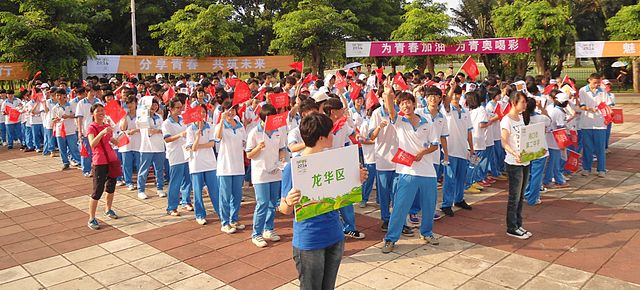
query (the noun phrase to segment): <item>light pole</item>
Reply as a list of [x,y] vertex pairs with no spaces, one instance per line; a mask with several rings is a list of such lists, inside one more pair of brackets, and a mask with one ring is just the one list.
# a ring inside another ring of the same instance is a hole
[[131,21],[132,41],[132,52],[135,57],[137,54],[136,26],[135,17],[135,0],[131,0]]

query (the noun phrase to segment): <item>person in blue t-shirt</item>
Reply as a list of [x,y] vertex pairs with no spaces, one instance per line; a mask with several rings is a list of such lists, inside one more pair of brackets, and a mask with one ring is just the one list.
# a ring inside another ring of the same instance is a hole
[[[298,222],[294,221],[293,228],[293,256],[299,275],[300,289],[334,289],[337,275],[344,248],[344,237],[339,212],[335,210],[324,214]],[[307,155],[321,152],[332,147],[333,137],[331,133],[334,124],[328,116],[318,113],[312,113],[302,119],[299,127],[302,138],[306,146],[300,155]],[[291,162],[283,169],[281,188],[282,198],[279,208],[281,212],[288,215],[293,212],[295,204],[299,202],[301,195],[300,190],[292,188]],[[368,175],[366,169],[360,169],[360,180],[364,182]]]

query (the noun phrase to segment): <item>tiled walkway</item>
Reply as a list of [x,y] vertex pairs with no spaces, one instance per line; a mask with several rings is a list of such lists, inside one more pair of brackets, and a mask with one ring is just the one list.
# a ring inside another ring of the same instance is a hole
[[[184,212],[181,217],[165,216],[166,199],[157,197],[152,189],[148,190],[149,199],[142,201],[121,186],[117,191],[113,207],[121,218],[117,220],[101,220],[102,228],[96,232],[86,228],[88,202],[91,180],[83,177],[78,170],[59,172],[60,160],[2,148],[0,152],[0,289],[275,289],[297,289],[297,274],[292,257],[292,218],[277,214],[276,227],[283,240],[260,250],[249,241],[254,202],[252,189],[247,187],[239,221],[247,225],[247,230],[232,235],[222,234],[217,220],[211,210],[205,226],[196,225],[192,212]],[[535,233],[531,239],[524,241],[508,238],[504,233],[506,203],[505,182],[499,183],[481,193],[465,197],[475,208],[471,211],[456,211],[455,217],[442,219],[435,224],[435,232],[441,236],[439,246],[424,245],[416,238],[402,238],[395,253],[384,255],[380,251],[383,234],[380,230],[379,211],[372,203],[365,209],[356,208],[358,228],[368,235],[363,241],[348,240],[337,283],[339,289],[503,289],[508,288],[541,289],[640,289],[640,116],[640,106],[625,106],[625,124],[614,126],[613,143],[606,163],[610,170],[606,178],[573,176],[569,188],[543,193],[543,204],[534,207],[525,206],[525,227]]]

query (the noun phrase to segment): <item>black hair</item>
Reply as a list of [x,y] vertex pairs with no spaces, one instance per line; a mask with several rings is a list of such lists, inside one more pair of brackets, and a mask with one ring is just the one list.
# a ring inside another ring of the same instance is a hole
[[480,107],[481,103],[477,93],[475,92],[467,92],[466,91],[465,96],[466,103],[470,110],[476,109],[476,108]]
[[[62,88],[58,88],[60,89],[57,89],[55,93],[58,94],[62,94],[66,95],[66,90]],[[10,94],[14,93],[10,90],[6,93]]]
[[227,110],[231,109],[233,106],[234,108],[232,99],[228,98],[224,100],[221,105],[222,109],[226,111]]
[[396,98],[397,103],[401,103],[403,101],[407,100],[413,103],[414,104],[416,104],[416,100],[414,95],[413,97],[413,94],[406,92],[402,92],[397,95],[397,100]]
[[277,114],[277,110],[276,109],[273,105],[269,104],[265,104],[261,107],[259,116],[262,121],[266,121],[267,116],[275,115]]
[[303,118],[301,122],[299,127],[301,136],[306,146],[313,147],[317,145],[317,141],[322,137],[328,137],[333,127],[333,123],[331,119],[326,115],[314,112]]
[[82,94],[86,92],[86,91],[84,87],[79,87],[75,88],[75,93],[78,94]]
[[531,116],[534,112],[537,106],[536,101],[534,98],[531,98],[527,97],[526,100],[526,108],[525,110],[522,114],[525,125],[528,125],[530,122]]
[[490,100],[493,100],[495,97],[500,96],[501,92],[502,91],[498,88],[496,87],[492,87],[490,88],[489,88],[487,93]]
[[178,102],[182,103],[181,99],[177,97],[172,98],[169,102],[168,105],[169,108],[174,108],[175,106]]
[[425,96],[434,95],[442,96],[442,92],[439,88],[432,86],[425,90]]
[[135,96],[131,95],[126,99],[126,102],[127,104],[132,103],[136,103],[137,105],[137,98]]
[[343,105],[341,100],[337,98],[330,98],[324,103],[323,110],[326,115],[330,115],[332,110],[338,110],[343,109]]
[[602,75],[596,72],[595,72],[591,74],[590,73],[589,79],[602,79]]
[[98,103],[94,104],[93,104],[90,109],[90,113],[93,114],[95,110],[96,110],[101,107],[105,107],[102,104]]
[[299,113],[304,113],[315,110],[319,110],[319,107],[313,99],[306,99],[301,102],[299,111],[301,112]]
[[456,85],[454,88],[454,89],[453,93],[459,95],[463,94],[462,93],[462,89],[461,87]]

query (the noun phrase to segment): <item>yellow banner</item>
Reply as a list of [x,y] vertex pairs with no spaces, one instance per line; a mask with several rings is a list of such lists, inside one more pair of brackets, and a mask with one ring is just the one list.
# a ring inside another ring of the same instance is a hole
[[628,41],[588,41],[576,42],[575,45],[576,57],[579,58],[604,57],[619,57],[640,56],[640,40],[632,40]]
[[0,63],[0,80],[26,80],[30,78],[30,72],[25,68],[25,63],[20,62],[18,63]]
[[293,56],[249,56],[227,57],[211,57],[201,58],[181,57],[159,56],[141,56],[119,55],[99,55],[94,58],[87,58],[87,74],[111,74],[127,72],[132,73],[190,73],[226,71],[232,68],[237,72],[265,72],[274,69],[281,71],[288,71],[292,68],[288,65],[294,62]]

